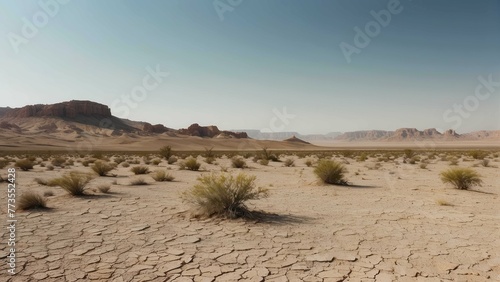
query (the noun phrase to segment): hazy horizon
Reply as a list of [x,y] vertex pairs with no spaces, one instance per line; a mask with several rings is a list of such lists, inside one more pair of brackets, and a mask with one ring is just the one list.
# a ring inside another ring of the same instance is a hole
[[249,129],[320,134],[365,130],[394,130],[398,128],[437,129],[441,132],[451,128],[460,133],[482,130],[500,130],[500,36],[500,1],[419,1],[415,0],[355,1],[193,1],[84,1],[44,0],[0,3],[0,30],[4,37],[0,44],[0,79],[1,106],[18,107],[30,104],[48,104],[72,100],[89,100],[108,105],[116,116],[133,120],[160,123],[172,128],[185,128],[191,124],[215,125],[222,129]]

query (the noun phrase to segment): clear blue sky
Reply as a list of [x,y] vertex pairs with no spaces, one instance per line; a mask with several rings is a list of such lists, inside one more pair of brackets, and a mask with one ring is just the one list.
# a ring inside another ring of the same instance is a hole
[[[44,10],[37,1],[0,1],[0,106],[18,107],[28,104],[60,102],[73,99],[90,100],[110,105],[114,114],[131,119],[163,124],[175,128],[187,127],[191,123],[214,124],[223,129],[268,129],[274,117],[273,109],[286,110],[296,116],[285,125],[278,120],[274,125],[281,130],[305,133],[320,133],[369,129],[393,129],[406,127],[447,129],[453,127],[459,132],[500,128],[500,1],[491,0],[471,1],[444,0],[440,1],[400,0],[399,13],[391,15],[391,20],[375,34],[368,45],[352,55],[349,63],[340,47],[342,41],[355,47],[355,26],[363,30],[374,18],[370,11],[388,10],[389,0],[346,0],[338,1],[314,0],[245,0],[219,15],[212,0],[128,1],[70,1],[65,4],[48,0],[41,3],[54,3]],[[141,85],[148,68],[157,68],[170,73],[135,106],[124,110],[123,96],[130,96],[133,88]],[[494,82],[489,91],[485,86],[479,92],[490,97],[480,100],[474,96],[481,76],[487,79],[489,75]],[[461,114],[453,105],[462,105],[467,97],[469,105]],[[41,27],[35,32],[26,27],[26,21]],[[228,7],[228,0],[218,0],[219,8]]]

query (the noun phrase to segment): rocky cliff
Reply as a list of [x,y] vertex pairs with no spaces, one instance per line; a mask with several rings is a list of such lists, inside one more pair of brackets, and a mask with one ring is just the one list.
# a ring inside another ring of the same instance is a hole
[[46,117],[73,118],[80,116],[85,116],[111,117],[111,112],[108,106],[89,101],[82,101],[72,100],[72,101],[46,105],[41,104],[33,105],[29,105],[21,108],[11,109],[4,112],[3,116],[10,118]]
[[186,135],[202,137],[207,137],[211,138],[220,136],[238,138],[248,138],[247,132],[220,131],[217,127],[213,125],[207,126],[201,126],[196,123],[191,125],[186,129],[179,129],[178,132],[179,134]]

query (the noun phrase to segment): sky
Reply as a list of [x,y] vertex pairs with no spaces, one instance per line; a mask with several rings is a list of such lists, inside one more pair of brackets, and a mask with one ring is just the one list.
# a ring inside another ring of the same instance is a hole
[[432,0],[225,0],[71,1],[67,0],[9,1],[0,1],[0,107],[19,107],[30,104],[47,104],[73,100],[89,100],[108,105],[114,115],[123,118],[162,124],[172,128],[186,128],[191,124],[216,125],[221,129],[256,129],[264,131],[295,131],[305,134],[377,129],[392,130],[403,127],[453,129],[460,133],[478,130],[500,130],[500,1]]

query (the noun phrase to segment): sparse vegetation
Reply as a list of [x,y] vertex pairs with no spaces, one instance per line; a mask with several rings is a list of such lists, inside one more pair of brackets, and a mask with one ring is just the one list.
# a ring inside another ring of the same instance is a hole
[[136,166],[131,168],[131,170],[135,175],[146,174],[150,172],[148,167],[146,166],[145,166],[139,165],[141,166]]
[[159,152],[160,156],[167,160],[172,156],[172,150],[171,146],[164,146],[160,148]]
[[163,170],[158,170],[157,172],[156,170],[152,176],[153,179],[158,182],[171,181],[175,180],[174,179],[174,177],[170,174]]
[[452,204],[447,201],[442,199],[438,199],[437,201],[436,199],[436,203],[441,206],[453,206],[453,204]]
[[215,174],[205,175],[198,178],[199,183],[195,185],[192,189],[183,194],[184,199],[196,205],[198,209],[198,216],[221,216],[230,218],[245,217],[251,216],[251,212],[249,212],[245,204],[246,201],[262,198],[268,196],[268,190],[264,188],[255,188],[255,176],[248,176],[242,173],[235,177],[231,175],[221,174],[219,175]]
[[488,159],[484,159],[481,161],[481,165],[484,167],[489,167],[489,165],[490,161]]
[[94,163],[91,167],[92,170],[100,176],[104,176],[107,175],[108,172],[114,169],[114,166],[106,162],[99,160],[95,162]]
[[103,184],[98,186],[98,190],[102,193],[109,193],[111,186],[108,184]]
[[201,166],[201,165],[195,158],[191,157],[187,159],[179,164],[180,169],[187,169],[193,171],[198,171]]
[[85,190],[85,186],[89,183],[92,178],[89,174],[85,174],[80,172],[73,171],[59,178],[54,179],[48,182],[53,184],[62,188],[70,194],[74,196],[79,196],[84,195]]
[[46,201],[46,199],[42,196],[32,191],[27,191],[22,194],[21,195],[17,201],[17,208],[21,210],[39,209],[43,209],[47,208]]
[[307,167],[311,167],[313,163],[312,162],[311,160],[306,160],[305,164],[306,164]]
[[472,169],[468,168],[455,168],[449,169],[440,174],[442,182],[452,184],[456,188],[462,190],[466,190],[474,186],[481,186],[482,182],[480,176],[477,172]]
[[167,163],[169,164],[173,164],[177,162],[179,160],[174,156],[172,156],[168,158]]
[[260,159],[259,162],[261,165],[266,166],[269,164],[269,160],[265,159]]
[[45,196],[43,197],[49,197],[54,196],[54,192],[52,191],[45,191],[43,195]]
[[242,169],[247,167],[245,159],[244,159],[240,157],[236,156],[231,159],[232,167],[235,168],[242,168]]
[[64,165],[66,162],[66,158],[62,157],[63,156],[60,156],[53,158],[51,162],[52,165],[55,166],[60,167],[64,167]]
[[24,160],[18,160],[15,164],[15,166],[19,168],[24,171],[29,171],[27,170],[33,169],[34,163],[31,161],[27,159],[22,159]]
[[422,169],[426,169],[428,164],[426,163],[420,163],[419,167]]
[[133,179],[130,183],[130,185],[134,186],[138,185],[136,186],[143,185],[148,185],[148,183],[143,179],[145,178],[140,177],[138,178]]
[[291,167],[295,166],[294,160],[290,158],[289,158],[285,160],[283,164],[286,167]]
[[328,184],[343,185],[347,185],[348,183],[344,178],[345,174],[347,170],[343,164],[330,160],[323,159],[319,161],[315,169],[314,168],[314,173],[318,176],[321,181]]

